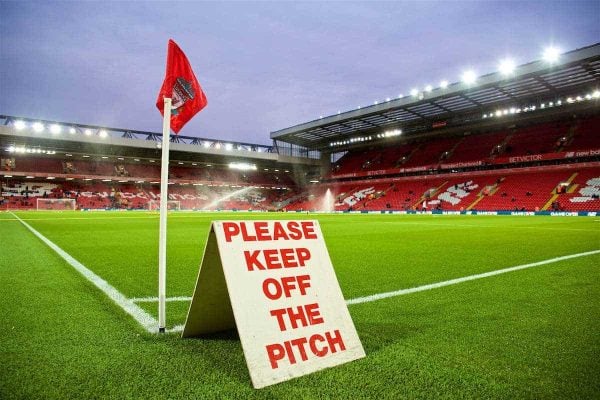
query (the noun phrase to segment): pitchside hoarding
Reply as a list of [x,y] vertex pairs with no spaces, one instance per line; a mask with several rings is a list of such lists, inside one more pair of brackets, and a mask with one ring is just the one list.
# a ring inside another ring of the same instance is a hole
[[192,337],[237,327],[253,385],[259,388],[364,357],[365,353],[350,316],[334,272],[318,221],[215,221],[212,225],[182,337]]

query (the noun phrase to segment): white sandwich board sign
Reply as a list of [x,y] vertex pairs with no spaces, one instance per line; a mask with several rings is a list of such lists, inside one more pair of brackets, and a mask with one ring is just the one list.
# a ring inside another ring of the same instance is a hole
[[318,221],[217,221],[213,222],[200,268],[195,289],[182,336],[195,337],[237,327],[253,386],[259,388],[364,357],[365,353],[350,316],[334,272]]

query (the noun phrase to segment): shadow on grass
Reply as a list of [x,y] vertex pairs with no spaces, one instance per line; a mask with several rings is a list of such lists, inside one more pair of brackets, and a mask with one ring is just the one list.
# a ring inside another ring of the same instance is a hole
[[187,338],[183,339],[179,337],[175,340],[175,345],[178,351],[182,351],[193,358],[195,354],[202,358],[204,362],[209,364],[213,370],[226,374],[228,379],[237,383],[251,387],[251,382],[238,333],[236,329],[229,330],[203,335],[193,338]]

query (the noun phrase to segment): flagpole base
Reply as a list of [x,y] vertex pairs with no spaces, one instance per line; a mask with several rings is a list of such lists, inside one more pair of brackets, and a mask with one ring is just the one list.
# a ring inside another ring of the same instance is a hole
[[165,333],[166,331],[165,327],[159,327],[158,332],[161,333]]

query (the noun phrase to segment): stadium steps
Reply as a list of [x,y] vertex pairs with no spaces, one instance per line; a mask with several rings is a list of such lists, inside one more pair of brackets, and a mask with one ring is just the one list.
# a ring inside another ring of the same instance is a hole
[[[429,198],[432,199],[440,193],[441,189],[442,189],[450,182],[448,181],[444,181],[441,185],[435,188],[434,192],[431,193]],[[422,204],[422,202],[426,200],[426,197],[424,193],[422,196],[420,196],[418,201],[413,204],[412,205],[413,210],[414,209]]]
[[[486,188],[482,188],[482,189],[479,193],[476,200],[470,204],[467,208],[467,210],[472,210],[482,199],[486,197],[483,193],[485,189]],[[499,187],[498,183],[497,183],[495,184],[494,184],[488,195],[488,196],[492,196],[493,195],[498,191]]]
[[[554,201],[558,199],[560,195],[556,193],[556,188],[552,191],[553,194],[550,198],[540,210],[545,211],[549,209],[554,202]],[[573,180],[575,179],[578,174],[579,173],[575,172],[569,178],[566,182],[570,185]],[[573,185],[575,186],[574,188],[570,187],[569,188],[567,192],[567,193],[571,193],[575,190],[578,185]]]
[[448,150],[448,154],[444,156],[444,152],[440,157],[439,163],[446,162],[453,156],[456,149],[465,141],[466,137],[463,137],[455,143],[452,147],[452,148]]

